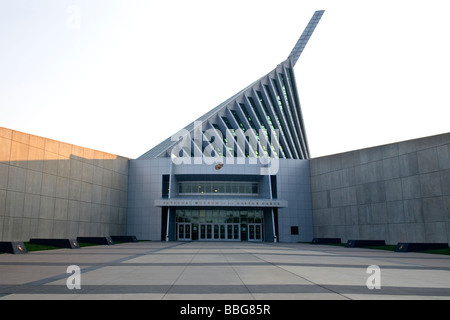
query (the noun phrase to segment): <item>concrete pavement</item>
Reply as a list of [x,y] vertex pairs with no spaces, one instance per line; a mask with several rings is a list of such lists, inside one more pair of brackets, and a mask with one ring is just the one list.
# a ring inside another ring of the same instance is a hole
[[[231,242],[140,242],[102,246],[34,252],[23,255],[0,254],[0,300],[17,299],[141,299],[164,300],[182,299],[195,300],[244,300],[364,299],[450,299],[450,256],[416,253],[399,253],[387,251],[306,244]],[[80,269],[79,278],[75,279],[76,274],[66,273],[69,265],[77,265]],[[67,285],[69,276],[71,285],[79,281],[81,289],[69,289]],[[367,285],[381,285],[380,289],[369,289]],[[369,266],[378,266],[380,270],[368,269]]]

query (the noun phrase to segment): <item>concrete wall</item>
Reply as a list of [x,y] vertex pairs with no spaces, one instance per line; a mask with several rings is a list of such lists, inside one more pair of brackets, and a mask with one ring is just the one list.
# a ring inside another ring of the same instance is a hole
[[[280,168],[277,177],[277,187],[278,199],[288,200],[288,207],[278,209],[278,222],[279,242],[311,241],[313,237],[313,223],[311,197],[310,172],[310,164],[308,160],[304,160],[280,159]],[[299,227],[299,235],[291,235],[291,226]]]
[[345,241],[349,239],[384,239],[387,243],[394,244],[398,242],[450,242],[450,133],[439,135],[323,157],[310,160],[314,234],[315,237],[340,237]]
[[0,241],[28,241],[31,237],[60,238],[74,238],[78,236],[105,236],[126,233],[128,159],[102,152],[3,128],[0,128]]
[[161,208],[155,206],[154,202],[162,197],[162,175],[170,174],[170,158],[156,158],[158,159],[140,160],[130,160],[129,174],[128,201],[127,234],[134,235],[139,239],[144,240],[161,240]]

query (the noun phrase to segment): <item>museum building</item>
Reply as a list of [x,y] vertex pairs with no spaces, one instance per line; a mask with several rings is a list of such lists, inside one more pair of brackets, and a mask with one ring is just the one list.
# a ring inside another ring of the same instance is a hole
[[309,176],[309,150],[295,78],[294,67],[324,12],[317,10],[288,57],[273,70],[178,132],[137,159],[130,161],[128,221],[128,232],[144,238],[155,237],[168,240],[289,241],[301,234],[305,240],[312,237],[312,212]]
[[383,239],[390,244],[401,242],[450,242],[450,133],[400,142],[311,159],[296,82],[294,67],[324,13],[316,11],[288,57],[268,73],[136,159],[130,159],[0,127],[0,241],[27,241],[31,238],[65,238],[132,235],[141,240],[174,241],[222,241],[309,242],[314,238],[369,239]]

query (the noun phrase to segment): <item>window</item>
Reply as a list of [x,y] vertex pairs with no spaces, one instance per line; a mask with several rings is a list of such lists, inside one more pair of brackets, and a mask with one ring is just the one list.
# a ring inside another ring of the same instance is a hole
[[[234,135],[236,135],[233,127],[229,121],[227,117],[222,117],[222,119],[224,122],[226,126],[233,134]],[[226,135],[225,136],[226,138]]]
[[255,129],[253,130],[257,131],[256,127],[246,107],[244,104],[239,104],[245,116],[249,122],[250,125],[252,129]]
[[235,110],[231,110],[231,112],[234,117],[236,121],[239,125],[242,130],[245,131],[245,128],[240,118]]
[[291,226],[291,235],[299,235],[299,227],[297,226]]
[[169,175],[163,175],[162,178],[162,198],[168,198],[169,193],[170,177]]
[[179,182],[178,186],[179,194],[190,195],[198,194],[213,195],[236,194],[257,196],[259,192],[259,186],[257,182]]

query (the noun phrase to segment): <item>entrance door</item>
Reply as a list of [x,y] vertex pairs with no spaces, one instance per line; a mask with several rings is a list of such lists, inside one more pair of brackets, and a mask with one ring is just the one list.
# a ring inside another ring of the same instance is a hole
[[226,240],[240,240],[239,224],[226,224],[227,232]]
[[217,224],[209,223],[199,224],[199,235],[198,240],[214,240],[218,241],[223,240],[239,240],[240,238],[239,228],[239,224],[229,224],[223,223]]
[[216,240],[225,240],[226,238],[226,224],[214,224],[213,227],[213,239]]
[[191,223],[178,223],[177,226],[177,232],[178,240],[184,241],[189,240],[190,242],[191,238]]
[[251,241],[262,241],[262,224],[255,224],[251,223],[253,224],[248,224],[248,240]]
[[248,232],[248,228],[247,224],[241,224],[240,227],[240,239],[241,241],[245,241],[250,240],[247,238]]
[[205,224],[200,224],[200,230],[199,239],[202,240],[212,240],[213,238],[213,224],[209,223]]

